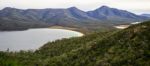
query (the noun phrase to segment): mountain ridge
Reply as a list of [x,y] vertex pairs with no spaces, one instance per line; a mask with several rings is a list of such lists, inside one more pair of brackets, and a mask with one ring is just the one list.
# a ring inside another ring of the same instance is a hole
[[[20,27],[23,26],[26,28],[28,28],[28,26],[25,26],[21,23],[26,23],[26,25],[30,25],[31,22],[33,25],[32,27],[41,27],[39,26],[35,26],[34,24],[39,24],[39,25],[47,27],[48,26],[59,26],[72,27],[89,28],[92,27],[92,29],[103,28],[113,27],[111,26],[117,24],[129,23],[143,21],[148,20],[149,18],[144,16],[140,16],[133,13],[131,13],[127,11],[117,9],[108,7],[107,6],[103,6],[99,8],[95,10],[86,12],[79,9],[75,7],[72,7],[64,9],[56,9],[52,8],[40,9],[19,9],[15,8],[7,7],[1,10],[0,11],[0,23],[1,25],[2,23],[6,30],[7,28],[5,27],[9,24],[10,20],[11,22],[10,24],[13,26],[9,27],[8,26],[8,30],[10,28],[17,28],[15,24],[18,24]],[[4,26],[4,23],[8,23],[6,24]],[[93,25],[91,26],[89,27],[89,25]],[[0,30],[2,30],[1,27]]]
[[[124,19],[124,22],[125,20],[128,21],[128,20],[125,19],[129,19],[130,21],[136,21],[137,20],[143,19],[144,17],[140,16],[140,15],[137,15],[133,13],[125,10],[120,10],[121,9],[111,8],[107,6],[103,6],[99,8],[92,11],[89,11],[87,12],[90,16],[93,16],[93,14],[95,14],[95,16],[93,17],[98,16],[98,17],[95,17],[99,19],[106,19],[107,20],[108,19],[109,20],[110,19],[110,20],[118,20],[118,19]],[[98,14],[98,15],[97,15]],[[145,18],[146,18],[146,17]]]

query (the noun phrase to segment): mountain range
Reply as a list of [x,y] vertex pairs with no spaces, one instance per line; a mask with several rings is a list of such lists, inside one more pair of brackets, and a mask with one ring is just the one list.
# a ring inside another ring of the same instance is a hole
[[45,9],[25,9],[27,10],[19,9],[15,8],[7,7],[1,10],[0,11],[0,30],[7,30],[20,29],[25,28],[23,29],[29,28],[44,27],[53,26],[57,26],[74,27],[86,28],[88,27],[92,28],[99,27],[97,28],[109,27],[116,24],[131,23],[131,22],[144,21],[149,19],[149,17],[137,15],[133,13],[124,10],[120,10],[115,8],[111,8],[107,6],[103,6],[99,8],[91,11],[87,11],[87,12],[81,10],[75,7],[71,7],[66,9],[53,9],[49,8]]

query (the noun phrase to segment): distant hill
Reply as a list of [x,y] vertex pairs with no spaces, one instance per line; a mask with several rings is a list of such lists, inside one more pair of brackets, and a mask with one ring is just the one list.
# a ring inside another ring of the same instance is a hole
[[7,7],[2,10],[0,10],[0,25],[3,25],[0,28],[0,30],[6,30],[12,28],[12,29],[23,28],[37,27],[58,26],[72,27],[89,28],[104,28],[112,26],[114,24],[118,24],[134,22],[144,21],[150,18],[143,16],[141,16],[137,15],[124,10],[114,9],[116,8],[112,8],[105,6],[103,6],[93,11],[91,11],[85,12],[75,7],[71,7],[66,9],[53,9],[49,8],[45,9],[29,9],[25,10],[13,8]]
[[150,44],[150,21],[145,22],[140,24],[133,25],[126,29],[117,31],[99,32],[92,34],[87,35],[82,37],[76,38],[72,38],[68,39],[58,40],[54,42],[50,42],[46,44],[38,50],[34,52],[30,51],[25,51],[17,52],[13,53],[8,51],[6,52],[0,52],[1,57],[0,58],[0,65],[5,66],[145,66],[149,65],[150,61],[150,50],[149,52]]
[[87,12],[89,16],[96,18],[100,20],[106,21],[110,21],[115,22],[113,21],[125,22],[123,21],[130,22],[128,21],[133,22],[134,22],[148,19],[148,18],[143,16],[137,15],[133,13],[129,12],[125,10],[120,10],[115,8],[111,8],[107,6],[103,6],[93,11],[91,11]]
[[150,14],[144,14],[140,15],[143,16],[150,17]]

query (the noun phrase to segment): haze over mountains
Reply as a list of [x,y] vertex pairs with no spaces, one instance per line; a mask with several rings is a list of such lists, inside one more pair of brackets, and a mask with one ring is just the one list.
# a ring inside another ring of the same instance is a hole
[[89,27],[89,25],[93,25],[90,27],[96,26],[107,27],[112,25],[117,24],[129,23],[139,21],[144,21],[149,19],[149,17],[137,15],[133,13],[124,10],[114,9],[116,8],[112,8],[105,6],[103,6],[95,10],[91,11],[85,12],[75,7],[73,7],[66,9],[50,9],[52,8],[45,9],[30,9],[24,10],[13,8],[7,7],[0,11],[0,30],[19,29],[26,28],[43,27],[59,25],[57,26],[77,27]]

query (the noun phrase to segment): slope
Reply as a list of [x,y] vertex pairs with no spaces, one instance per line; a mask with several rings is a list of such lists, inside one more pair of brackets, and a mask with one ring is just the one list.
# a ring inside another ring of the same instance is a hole
[[104,37],[106,38],[100,39],[102,38],[98,38],[93,41],[88,43],[88,44],[81,47],[77,49],[73,50],[70,52],[65,53],[59,56],[54,57],[48,61],[52,63],[49,63],[49,65],[53,65],[60,66],[58,65],[67,66],[147,66],[150,62],[149,58],[150,54],[150,33],[149,35],[150,27],[150,22],[146,22],[141,24],[135,25],[134,25],[124,30],[119,31],[115,33],[109,34],[111,35]]
[[113,8],[107,6],[103,6],[99,8],[92,11],[88,11],[87,14],[92,17],[103,21],[105,22],[109,22],[114,24],[117,23],[121,23],[119,24],[124,23],[130,23],[138,21],[138,22],[141,21],[149,19],[148,17],[137,15],[131,12],[124,10]]
[[[66,9],[54,9],[50,8],[44,9],[25,9],[27,10],[19,9],[15,8],[7,7],[2,10],[0,10],[0,23],[2,26],[1,25],[0,30],[22,29],[26,28],[39,27],[56,26],[68,27],[84,29],[88,30],[103,29],[113,28],[114,25],[119,24],[130,23],[140,21],[144,21],[150,19],[150,18],[144,16],[140,16],[124,10],[114,9],[116,8],[111,8],[106,6],[102,6],[102,7],[92,11],[86,12],[83,11],[75,7],[71,7]],[[17,27],[16,25],[17,23]]]
[[137,25],[133,25],[128,28],[123,30],[106,32],[100,33],[96,33],[89,35],[77,38],[73,38],[69,39],[58,40],[54,42],[50,42],[46,44],[38,50],[34,52],[32,51],[11,52],[7,51],[8,52],[0,52],[0,65],[5,66],[50,66],[145,66],[149,65],[150,61],[149,59],[150,55],[150,33],[149,35],[150,29],[150,21],[148,21]]

